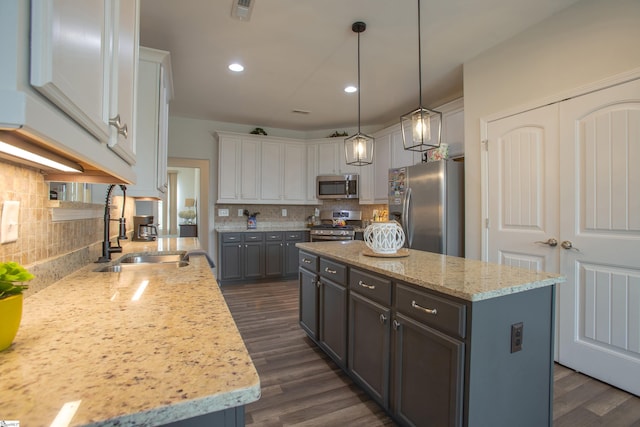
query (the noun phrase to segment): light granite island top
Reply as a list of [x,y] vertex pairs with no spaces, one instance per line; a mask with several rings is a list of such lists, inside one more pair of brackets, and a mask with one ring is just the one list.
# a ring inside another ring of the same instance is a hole
[[556,274],[540,272],[474,260],[409,249],[409,257],[380,257],[364,255],[368,248],[363,241],[345,241],[343,242],[327,242],[297,243],[298,248],[369,270],[431,290],[470,301],[478,301],[564,282],[565,278]]
[[[149,426],[169,423],[245,405],[260,398],[260,380],[205,256],[190,256],[189,266],[171,268],[154,266],[115,273],[94,272],[104,264],[89,265],[25,299],[21,326],[12,346],[0,354],[0,419],[19,421],[25,426],[64,425],[90,425]],[[154,242],[131,242],[123,244],[125,254],[134,252],[194,250],[200,247],[196,238],[164,238]],[[113,254],[114,261],[124,254]]]

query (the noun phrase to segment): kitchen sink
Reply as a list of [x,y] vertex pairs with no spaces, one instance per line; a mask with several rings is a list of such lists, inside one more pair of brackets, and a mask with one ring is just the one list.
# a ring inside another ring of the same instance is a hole
[[162,253],[129,254],[124,256],[116,261],[117,263],[122,264],[129,264],[152,263],[167,263],[180,262],[188,260],[188,257],[184,251],[180,253],[172,253],[168,254]]
[[132,269],[161,268],[177,268],[189,265],[189,257],[187,251],[173,251],[169,252],[153,252],[133,253],[125,255],[116,260],[111,264],[99,268],[93,271],[100,272],[119,272]]
[[133,263],[115,264],[107,265],[93,271],[100,272],[119,272],[133,270],[149,269],[150,268],[154,269],[161,268],[166,269],[170,269],[188,266],[190,262],[184,261],[179,261],[177,262],[149,263]]

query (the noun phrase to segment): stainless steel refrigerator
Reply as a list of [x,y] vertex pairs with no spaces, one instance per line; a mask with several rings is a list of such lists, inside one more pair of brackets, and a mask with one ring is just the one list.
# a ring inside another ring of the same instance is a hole
[[405,246],[414,249],[456,256],[464,256],[464,163],[450,160],[441,160],[389,170],[389,218],[399,221],[404,230],[406,238]]

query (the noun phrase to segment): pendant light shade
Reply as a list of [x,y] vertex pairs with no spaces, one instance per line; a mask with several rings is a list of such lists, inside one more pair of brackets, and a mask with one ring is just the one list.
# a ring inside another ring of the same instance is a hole
[[423,107],[422,98],[422,83],[421,48],[421,26],[420,0],[418,0],[418,53],[419,95],[419,107],[416,109],[400,117],[404,149],[414,151],[423,152],[440,146],[441,138],[442,113],[434,110]]
[[358,33],[358,121],[358,132],[344,140],[346,161],[347,165],[363,166],[368,165],[373,163],[374,142],[374,138],[360,132],[360,67],[360,33],[364,32],[367,25],[363,22],[355,22],[352,26],[352,31]]

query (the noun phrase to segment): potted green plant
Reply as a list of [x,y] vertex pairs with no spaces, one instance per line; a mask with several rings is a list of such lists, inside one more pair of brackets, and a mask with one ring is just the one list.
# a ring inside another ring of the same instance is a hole
[[19,282],[27,282],[35,277],[18,263],[14,262],[0,263],[0,351],[4,350],[10,346],[17,333],[21,321],[23,300],[22,292],[29,287],[25,284],[16,284]]

